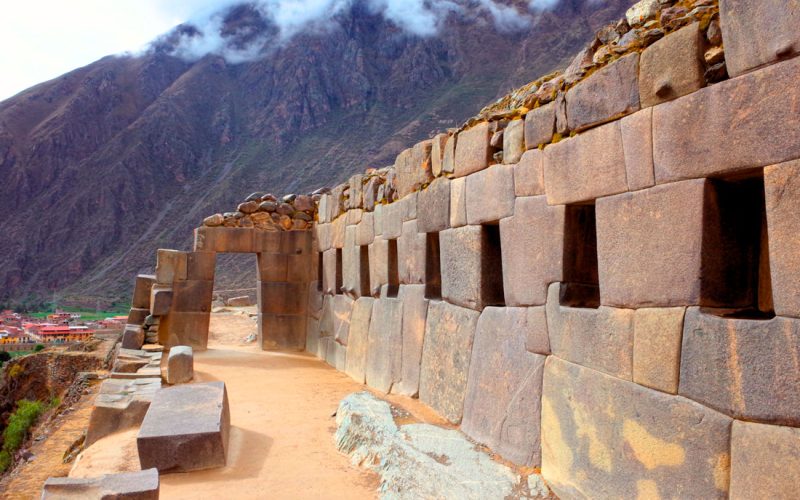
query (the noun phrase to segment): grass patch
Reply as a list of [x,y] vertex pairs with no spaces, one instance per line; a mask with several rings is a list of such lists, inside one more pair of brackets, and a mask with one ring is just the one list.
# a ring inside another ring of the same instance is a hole
[[[106,311],[86,310],[82,310],[69,308],[65,308],[61,311],[73,313],[81,313],[81,321],[97,321],[105,319],[109,317],[118,316],[127,312],[123,311]],[[44,319],[50,314],[54,314],[54,311],[50,310],[48,311],[39,311],[30,313],[31,318]]]
[[12,463],[13,454],[19,449],[25,440],[30,429],[45,410],[46,406],[42,403],[38,401],[20,400],[17,404],[17,409],[9,418],[8,425],[3,433],[3,445],[0,451],[0,472],[4,472],[9,468]]

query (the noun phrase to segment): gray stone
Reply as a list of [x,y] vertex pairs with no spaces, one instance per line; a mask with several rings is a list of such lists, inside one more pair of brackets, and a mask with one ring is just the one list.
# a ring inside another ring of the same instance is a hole
[[157,375],[149,378],[140,378],[135,380],[117,379],[107,379],[101,383],[99,392],[94,402],[86,433],[85,446],[88,447],[104,437],[127,429],[139,427],[143,420],[155,393],[160,390],[162,383],[161,377]]
[[634,320],[633,381],[645,386],[673,394],[677,394],[678,389],[681,353],[681,343],[683,328],[685,308],[643,308],[635,311]]
[[529,150],[536,148],[542,144],[547,144],[552,141],[555,130],[555,103],[549,103],[545,105],[528,111],[525,118],[524,139],[525,137],[525,147]]
[[393,386],[392,391],[401,394],[413,397],[417,396],[419,391],[420,368],[428,305],[428,301],[425,297],[425,285],[401,285],[398,294],[398,298],[403,304],[402,333],[401,366],[398,383]]
[[417,214],[417,228],[420,233],[427,233],[438,232],[448,228],[450,220],[451,186],[450,185],[451,181],[443,176],[434,180],[426,189],[422,190],[418,193]]
[[560,358],[594,369],[625,380],[632,380],[633,370],[634,321],[634,311],[629,309],[620,309],[602,306],[597,309],[566,307],[559,304],[560,283],[552,283],[549,289],[547,305],[547,327],[552,353]]
[[491,241],[487,230],[480,226],[465,226],[440,232],[440,260],[447,264],[441,267],[442,286],[441,292],[444,299],[454,304],[479,310],[485,306],[502,304],[504,300],[502,290],[502,259],[492,247],[500,243]]
[[362,297],[354,301],[350,322],[347,354],[345,372],[358,383],[365,383],[365,379],[368,353],[370,324],[375,299],[368,297]]
[[434,301],[429,303],[420,373],[420,381],[419,396],[421,401],[427,404],[455,425],[461,421],[465,394],[470,364],[474,333],[479,316],[479,312],[442,302]]
[[103,475],[99,477],[85,478],[52,477],[47,479],[44,485],[41,498],[45,500],[95,499],[104,500],[159,500],[159,472],[154,468],[146,470]]
[[156,393],[145,417],[137,437],[137,446],[141,465],[143,469],[154,467],[161,473],[182,472],[220,467],[225,466],[230,428],[230,413],[225,385],[222,381],[181,385],[160,390]]
[[383,298],[374,302],[369,329],[366,368],[366,384],[375,389],[386,393],[390,392],[393,385],[399,381],[401,370],[403,303],[399,299]]
[[426,235],[418,231],[417,226],[417,221],[412,220],[403,223],[402,234],[397,243],[398,257],[398,265],[400,278],[400,282],[406,284],[416,284],[425,282],[425,267]]
[[766,211],[769,239],[769,262],[771,274],[772,295],[775,313],[782,316],[800,317],[800,282],[797,278],[800,274],[800,220],[797,215],[800,211],[800,161],[794,161],[765,168],[764,172]]
[[503,457],[519,465],[540,466],[540,404],[545,356],[531,353],[526,350],[528,324],[526,308],[496,308],[490,307],[483,310],[477,325],[474,340],[465,397],[462,430],[479,443],[484,444]]
[[525,120],[519,119],[510,122],[504,130],[503,139],[503,163],[508,164],[515,164],[519,161],[525,149],[525,133],[524,135]]
[[180,384],[190,382],[193,378],[193,352],[191,347],[187,346],[175,346],[169,349],[168,360],[166,372],[166,380],[168,384]]

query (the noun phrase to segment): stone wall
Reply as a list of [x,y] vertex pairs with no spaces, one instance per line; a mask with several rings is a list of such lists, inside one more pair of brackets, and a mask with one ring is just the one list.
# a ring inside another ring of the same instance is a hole
[[193,252],[159,251],[156,276],[139,276],[127,336],[205,348],[216,252],[258,253],[260,334],[263,349],[304,349],[376,390],[419,398],[478,442],[515,464],[538,467],[557,495],[568,498],[789,498],[796,494],[800,472],[800,190],[800,0],[642,0],[629,9],[626,19],[603,29],[566,69],[534,81],[485,108],[460,128],[441,133],[400,153],[393,166],[354,175],[344,184],[303,196],[276,197],[255,192],[234,212],[212,215],[197,230]]
[[645,1],[633,6],[626,20],[605,29],[566,71],[536,81],[489,106],[463,126],[401,152],[393,167],[365,172],[321,194],[313,244],[315,271],[309,294],[306,349],[376,390],[418,397],[478,442],[519,465],[538,466],[554,491],[562,497],[785,498],[797,493],[800,465],[800,221],[800,43],[800,3],[796,0]]

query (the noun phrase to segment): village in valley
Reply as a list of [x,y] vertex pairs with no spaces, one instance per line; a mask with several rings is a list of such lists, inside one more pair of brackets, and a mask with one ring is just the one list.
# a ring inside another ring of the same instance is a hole
[[63,346],[88,341],[93,335],[104,330],[122,330],[128,316],[113,316],[111,312],[106,318],[101,315],[66,311],[56,308],[54,312],[44,314],[40,313],[36,314],[19,313],[12,310],[4,310],[0,312],[0,351],[21,354],[35,351],[37,345],[47,346],[52,345]]

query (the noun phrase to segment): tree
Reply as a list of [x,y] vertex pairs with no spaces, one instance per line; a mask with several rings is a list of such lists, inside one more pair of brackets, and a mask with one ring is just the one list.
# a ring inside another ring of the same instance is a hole
[[5,351],[0,351],[0,366],[2,366],[2,363],[11,360],[11,354]]

